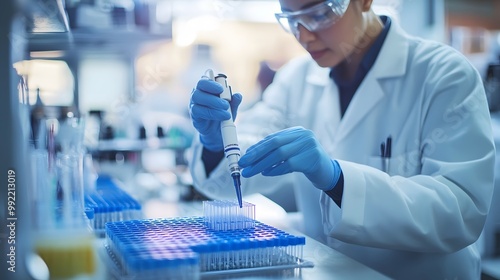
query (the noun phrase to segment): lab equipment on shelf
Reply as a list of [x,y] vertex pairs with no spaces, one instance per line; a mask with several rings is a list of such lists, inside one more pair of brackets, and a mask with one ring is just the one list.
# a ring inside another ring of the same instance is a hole
[[83,120],[68,113],[65,118],[61,119],[52,118],[39,120],[38,136],[31,139],[29,153],[30,151],[32,174],[31,188],[34,228],[33,250],[44,260],[52,279],[69,279],[74,277],[85,276],[91,277],[96,273],[98,264],[94,243],[95,237],[84,207],[84,163],[85,151],[82,145],[82,138]]
[[[255,220],[251,224],[254,226],[248,227],[250,223],[239,223],[246,228],[236,229],[225,229],[221,230],[209,228],[206,217],[197,217],[162,218],[113,222],[106,224],[106,234],[105,249],[110,270],[115,277],[122,279],[173,279],[172,274],[177,279],[197,279],[205,275],[219,275],[244,272],[255,270],[266,270],[311,267],[312,263],[303,260],[303,247],[305,243],[305,237],[297,236]],[[242,209],[237,202],[205,202],[204,212],[209,215],[212,221],[220,219],[224,222],[234,216],[238,219],[253,219],[254,208],[252,204],[244,202]],[[216,211],[224,210],[234,210],[235,207],[244,212],[227,211],[222,215],[213,215]]]

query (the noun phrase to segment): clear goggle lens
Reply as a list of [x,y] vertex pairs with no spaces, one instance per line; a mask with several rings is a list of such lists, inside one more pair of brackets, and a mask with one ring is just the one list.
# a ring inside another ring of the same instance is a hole
[[349,4],[350,0],[330,0],[323,2],[306,9],[294,12],[287,12],[274,14],[284,30],[297,36],[298,34],[298,26],[299,24],[311,32],[316,32],[334,25],[344,14]]

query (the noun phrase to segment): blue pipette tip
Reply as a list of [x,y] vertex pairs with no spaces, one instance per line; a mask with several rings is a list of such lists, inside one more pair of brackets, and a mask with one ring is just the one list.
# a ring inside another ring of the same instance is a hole
[[241,186],[240,175],[238,174],[232,174],[232,176],[235,188],[238,201],[240,209],[241,208],[243,207],[242,202]]

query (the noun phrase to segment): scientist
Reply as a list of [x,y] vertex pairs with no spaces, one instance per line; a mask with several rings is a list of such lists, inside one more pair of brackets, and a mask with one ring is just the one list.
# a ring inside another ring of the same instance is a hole
[[[292,184],[309,233],[341,252],[393,278],[400,279],[480,279],[480,257],[474,243],[480,235],[489,209],[494,177],[494,146],[486,97],[480,75],[460,53],[445,45],[410,36],[403,31],[395,20],[374,14],[371,0],[280,0],[282,12],[275,16],[285,29],[293,34],[310,55],[293,60],[279,70],[273,82],[263,94],[263,100],[245,112],[240,112],[236,120],[240,144],[245,152],[238,163],[243,169],[243,193],[265,192],[272,188]],[[236,93],[231,104],[218,98],[223,88],[213,82],[202,78],[192,92],[190,110],[193,125],[199,132],[199,138],[193,144],[192,172],[196,187],[211,198],[236,198],[222,151],[220,121],[230,117],[227,111],[230,105],[235,114],[242,97]]]

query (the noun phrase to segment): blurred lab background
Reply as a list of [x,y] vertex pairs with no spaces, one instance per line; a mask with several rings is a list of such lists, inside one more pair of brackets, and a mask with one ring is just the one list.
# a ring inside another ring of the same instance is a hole
[[[35,1],[25,0],[30,8],[17,37],[25,38],[26,50],[22,60],[15,61],[14,68],[20,78],[19,89],[21,103],[27,106],[32,140],[35,147],[38,140],[52,134],[62,133],[67,119],[76,118],[85,122],[70,133],[81,133],[80,149],[84,149],[88,168],[98,176],[106,175],[120,182],[120,186],[140,203],[147,217],[174,216],[178,214],[179,203],[206,199],[193,188],[186,164],[186,153],[194,134],[188,115],[188,104],[191,90],[207,68],[226,73],[234,91],[241,92],[244,96],[242,108],[248,108],[261,97],[261,93],[271,81],[276,70],[289,60],[305,53],[293,36],[283,32],[273,16],[280,8],[277,0],[54,0]],[[464,54],[482,75],[488,97],[497,144],[500,140],[500,43],[500,0],[374,0],[375,10],[392,16],[411,34],[449,44]],[[497,183],[490,216],[480,241],[481,253],[487,261],[500,259],[500,188]],[[265,195],[289,213],[297,212],[292,191],[284,193],[273,193]],[[489,279],[500,279],[500,262],[485,263],[484,278]],[[11,38],[16,39],[15,31]]]

